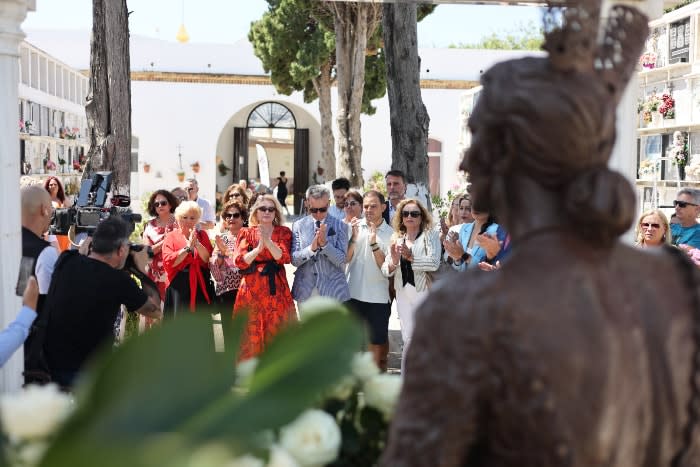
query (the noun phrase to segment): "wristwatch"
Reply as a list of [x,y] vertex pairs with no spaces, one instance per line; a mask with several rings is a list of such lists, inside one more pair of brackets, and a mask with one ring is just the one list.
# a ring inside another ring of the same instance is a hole
[[472,255],[466,252],[460,257],[460,259],[462,262],[466,262],[471,256]]

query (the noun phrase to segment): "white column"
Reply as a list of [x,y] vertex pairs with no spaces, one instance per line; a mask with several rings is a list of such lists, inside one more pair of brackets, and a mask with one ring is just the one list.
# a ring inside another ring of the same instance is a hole
[[[14,295],[14,291],[21,253],[19,180],[19,136],[18,91],[19,69],[19,45],[25,36],[20,27],[25,18],[28,8],[32,8],[34,2],[28,4],[27,0],[0,0],[0,197],[3,201],[3,219],[0,223],[0,291],[2,291],[0,303],[0,327],[5,328],[15,317],[19,309],[20,299]],[[16,391],[22,384],[23,354],[20,349],[0,370],[0,392]]]

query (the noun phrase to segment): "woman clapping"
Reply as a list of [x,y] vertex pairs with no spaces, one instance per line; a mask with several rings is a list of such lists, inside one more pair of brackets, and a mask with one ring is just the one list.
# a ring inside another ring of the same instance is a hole
[[431,216],[418,200],[406,199],[399,203],[396,214],[392,222],[394,230],[390,251],[382,266],[382,273],[387,277],[394,276],[394,284],[396,292],[397,309],[401,325],[401,331],[404,344],[402,355],[402,372],[404,367],[404,362],[413,331],[416,311],[418,306],[427,295],[432,279],[431,273],[439,268],[441,251],[439,232],[432,228]]
[[208,268],[210,256],[213,248],[206,232],[196,228],[201,216],[202,211],[195,201],[183,201],[175,210],[175,215],[179,228],[167,234],[162,246],[164,265],[168,278],[166,293],[164,313],[168,316],[174,316],[186,306],[193,312],[198,306],[211,303],[214,291]]
[[288,322],[296,319],[295,307],[286,276],[284,265],[291,262],[291,247],[292,231],[287,227],[282,225],[284,221],[281,205],[274,196],[267,194],[260,194],[252,208],[249,220],[250,227],[241,229],[237,237],[234,262],[243,275],[234,306],[234,314],[248,312],[248,322],[241,347],[239,358],[243,360],[257,356],[284,325]]

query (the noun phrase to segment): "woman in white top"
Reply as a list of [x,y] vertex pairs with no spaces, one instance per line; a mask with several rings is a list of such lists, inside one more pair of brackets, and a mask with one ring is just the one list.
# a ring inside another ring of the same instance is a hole
[[432,229],[432,222],[430,214],[420,202],[414,199],[405,199],[399,203],[392,224],[394,231],[390,248],[390,254],[386,256],[385,260],[382,266],[382,273],[387,277],[394,276],[394,285],[396,292],[397,309],[399,316],[403,341],[402,363],[401,364],[403,373],[405,356],[412,336],[416,310],[427,294],[432,281],[432,274],[438,269],[440,262],[441,248],[439,234],[436,230]]

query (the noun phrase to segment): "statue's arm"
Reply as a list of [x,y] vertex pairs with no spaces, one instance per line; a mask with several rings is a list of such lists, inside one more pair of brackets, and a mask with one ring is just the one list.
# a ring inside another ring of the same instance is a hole
[[475,329],[468,331],[455,321],[456,315],[452,310],[460,309],[454,299],[439,291],[432,294],[418,314],[413,339],[406,359],[404,385],[391,427],[388,444],[381,461],[382,467],[456,467],[464,465],[470,448],[477,437],[480,389],[486,377],[486,365],[482,357],[482,340]]

